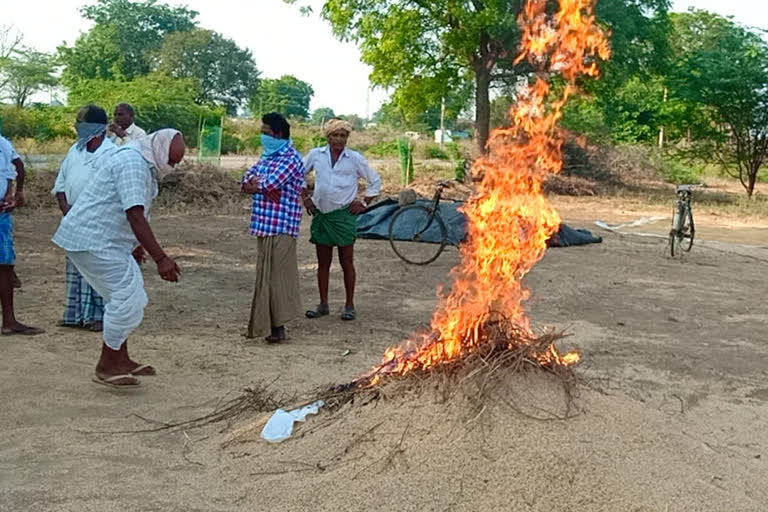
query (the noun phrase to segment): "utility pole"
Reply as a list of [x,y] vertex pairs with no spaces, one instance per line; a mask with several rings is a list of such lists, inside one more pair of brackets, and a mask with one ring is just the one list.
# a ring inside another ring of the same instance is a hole
[[367,87],[366,102],[365,121],[368,122],[370,118],[370,92],[371,88],[369,83],[368,89]]
[[[659,134],[658,145],[659,149],[663,149],[665,140],[665,128],[663,125],[660,127]],[[668,96],[668,89],[665,87],[664,91],[663,102],[666,103]]]
[[443,96],[441,100],[441,104],[440,127],[440,147],[442,148],[444,144],[445,130],[445,97]]

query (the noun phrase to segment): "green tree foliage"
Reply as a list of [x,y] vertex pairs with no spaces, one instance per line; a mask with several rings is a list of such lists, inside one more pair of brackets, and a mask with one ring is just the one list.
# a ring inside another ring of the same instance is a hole
[[65,85],[72,86],[77,80],[94,78],[127,80],[150,72],[152,55],[160,49],[167,34],[191,30],[195,27],[195,19],[198,13],[183,7],[173,7],[150,0],[138,2],[127,0],[97,0],[96,4],[83,7],[81,11],[83,17],[95,23],[92,29],[79,37],[73,47],[59,46],[60,59],[67,66],[61,79]]
[[172,127],[181,130],[190,145],[194,147],[197,143],[199,124],[202,118],[209,124],[218,124],[220,116],[226,113],[222,110],[213,110],[196,104],[195,99],[199,96],[198,82],[194,78],[179,79],[170,77],[162,73],[152,73],[148,75],[137,77],[130,81],[94,79],[78,81],[69,91],[69,104],[75,106],[93,103],[101,106],[110,111],[117,103],[128,102],[133,106],[136,112],[136,123],[149,132],[164,128]]
[[706,150],[721,163],[726,172],[739,179],[749,196],[753,195],[758,174],[768,153],[768,44],[760,35],[717,15],[699,9],[674,16],[673,47],[677,53],[671,83],[676,95],[709,111],[713,129],[710,136],[698,141],[697,150]]
[[323,121],[336,116],[332,108],[326,107],[321,107],[312,111],[311,119],[311,123],[316,125],[320,125]]
[[303,119],[309,119],[309,107],[314,91],[311,85],[291,75],[285,75],[278,79],[264,79],[260,81],[256,93],[250,100],[249,107],[252,112],[259,117],[265,113],[273,111],[279,112],[288,117],[295,117]]
[[38,51],[27,49],[14,51],[9,57],[5,59],[0,68],[1,82],[3,83],[2,94],[5,98],[9,99],[19,108],[24,107],[33,94],[48,87],[53,87],[59,82],[55,75],[55,62],[52,56]]
[[257,90],[259,73],[250,50],[238,47],[236,43],[213,31],[201,29],[195,29],[189,31],[175,32],[166,36],[161,49],[157,55],[156,69],[176,78],[192,78],[198,81],[198,95],[195,101],[201,104],[213,104],[225,106],[228,113],[234,115]]
[[[524,0],[324,0],[321,15],[330,22],[337,37],[358,43],[361,48],[363,61],[373,67],[372,82],[379,86],[395,88],[395,102],[406,119],[412,112],[427,109],[414,107],[420,102],[439,106],[440,99],[471,84],[474,91],[476,143],[483,150],[489,134],[491,108],[489,91],[494,84],[503,81],[515,82],[530,71],[525,63],[513,67],[512,62],[520,42],[520,30],[517,21]],[[616,57],[627,70],[641,62],[658,60],[655,44],[647,42],[662,32],[668,0],[618,0],[598,2],[598,17],[619,36],[613,50]],[[299,0],[284,0],[293,4]],[[661,36],[657,42],[666,42]]]

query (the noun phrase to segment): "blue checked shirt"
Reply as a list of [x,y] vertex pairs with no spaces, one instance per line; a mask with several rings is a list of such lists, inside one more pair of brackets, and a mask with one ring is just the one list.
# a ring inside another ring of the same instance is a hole
[[137,150],[130,148],[122,148],[106,159],[96,171],[91,181],[81,193],[73,207],[62,220],[58,229],[53,238],[53,242],[68,251],[111,252],[130,253],[138,244],[127,218],[126,211],[135,206],[144,206],[144,215],[148,218],[152,201],[157,195],[158,187],[151,164],[145,160]]
[[252,236],[267,236],[288,235],[298,238],[302,212],[301,190],[305,187],[305,170],[301,155],[290,143],[286,147],[274,154],[262,157],[251,169],[246,172],[242,180],[243,184],[254,178],[258,181],[260,189],[269,191],[280,188],[281,194],[280,201],[276,203],[268,200],[264,194],[258,193],[253,195],[253,204],[249,231]]

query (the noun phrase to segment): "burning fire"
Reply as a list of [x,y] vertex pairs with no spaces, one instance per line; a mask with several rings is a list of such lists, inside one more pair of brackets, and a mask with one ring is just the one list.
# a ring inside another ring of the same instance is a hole
[[[528,0],[519,19],[523,31],[521,51],[515,62],[526,60],[538,71],[536,80],[520,92],[518,103],[509,111],[513,126],[493,131],[489,143],[489,154],[475,163],[473,174],[482,178],[474,194],[462,209],[468,220],[468,241],[460,247],[461,262],[452,272],[454,280],[450,293],[442,297],[431,322],[432,334],[387,350],[382,363],[358,381],[359,385],[374,385],[387,375],[404,375],[415,370],[425,370],[466,357],[488,342],[487,325],[498,315],[516,325],[522,335],[509,341],[508,349],[514,350],[536,338],[522,306],[530,293],[522,286],[522,279],[545,254],[547,240],[559,227],[560,217],[543,196],[542,183],[547,174],[559,172],[562,165],[561,150],[562,140],[557,126],[563,106],[576,88],[576,80],[583,75],[597,77],[596,58],[607,59],[610,53],[606,36],[595,23],[594,0],[560,0],[560,11],[553,15],[546,14],[546,0]],[[543,366],[569,366],[579,362],[579,352],[560,354],[551,343],[547,349],[533,356]],[[558,73],[565,83],[557,98],[547,78]]]

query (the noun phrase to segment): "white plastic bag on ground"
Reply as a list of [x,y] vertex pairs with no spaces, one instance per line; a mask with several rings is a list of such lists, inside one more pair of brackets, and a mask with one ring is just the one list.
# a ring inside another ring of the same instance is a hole
[[262,438],[270,442],[277,443],[282,441],[290,437],[293,430],[293,426],[296,421],[304,421],[307,415],[312,414],[316,414],[325,403],[321,400],[303,407],[287,412],[282,409],[276,410],[265,425],[261,433]]

